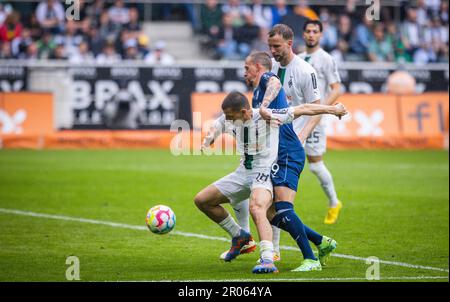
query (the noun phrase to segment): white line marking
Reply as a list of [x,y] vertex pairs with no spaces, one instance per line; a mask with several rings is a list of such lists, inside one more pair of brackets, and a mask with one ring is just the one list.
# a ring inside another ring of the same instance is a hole
[[[52,219],[68,221],[72,221],[86,223],[109,226],[113,227],[137,230],[147,230],[146,226],[141,226],[97,220],[73,217],[58,215],[39,213],[34,212],[10,209],[0,208],[0,213],[4,213],[11,214],[36,217]],[[382,264],[398,266],[417,269],[433,270],[436,271],[449,272],[449,269],[439,268],[412,264],[400,262],[380,260],[379,262]],[[197,238],[230,242],[229,238],[210,236],[199,234],[183,232],[175,230],[168,234],[189,237],[193,237]],[[333,253],[331,256],[354,260],[366,261],[367,258],[349,255]],[[280,246],[280,249],[298,251],[298,247],[286,246]]]
[[115,282],[255,282],[253,281],[260,282],[285,281],[363,281],[361,280],[368,281],[395,280],[414,280],[437,279],[449,279],[449,276],[400,276],[398,277],[382,277],[378,280],[369,280],[365,278],[360,277],[328,278],[286,278],[274,279],[276,278],[268,279],[238,279],[206,280],[196,279],[190,280],[136,280],[127,281],[119,280]]

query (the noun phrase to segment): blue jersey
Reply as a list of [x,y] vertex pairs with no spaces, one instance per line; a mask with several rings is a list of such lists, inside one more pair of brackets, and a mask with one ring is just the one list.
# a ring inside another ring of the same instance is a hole
[[[297,191],[297,187],[300,174],[303,169],[305,161],[305,156],[304,149],[295,132],[294,132],[292,124],[285,124],[280,126],[279,139],[279,144],[277,164],[277,168],[273,169],[272,179],[274,183],[274,186],[285,186]],[[267,72],[262,75],[258,86],[254,91],[252,101],[252,108],[258,108],[261,106],[266,90],[268,81],[272,76],[277,76],[273,73]],[[284,89],[281,88],[280,92],[270,104],[268,108],[273,109],[281,109],[289,107]]]

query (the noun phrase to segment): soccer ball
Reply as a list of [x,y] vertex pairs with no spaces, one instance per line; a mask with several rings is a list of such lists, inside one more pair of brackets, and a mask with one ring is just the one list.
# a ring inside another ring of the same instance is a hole
[[162,205],[158,205],[153,207],[147,212],[146,219],[146,224],[149,229],[152,233],[159,234],[165,234],[169,232],[175,227],[176,217],[172,209],[167,206]]

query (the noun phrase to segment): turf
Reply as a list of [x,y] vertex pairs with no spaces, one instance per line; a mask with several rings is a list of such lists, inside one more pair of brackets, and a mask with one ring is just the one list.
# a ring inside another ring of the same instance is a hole
[[[231,156],[173,156],[167,151],[140,150],[60,151],[1,150],[0,155],[0,208],[115,222],[130,225],[143,226],[147,209],[156,204],[169,205],[177,215],[176,232],[161,236],[144,229],[131,229],[0,212],[0,281],[66,281],[66,257],[74,255],[80,259],[80,277],[83,281],[171,280],[220,280],[241,279],[262,280],[267,279],[332,278],[364,281],[369,264],[359,259],[331,257],[329,265],[320,272],[294,273],[289,271],[300,264],[301,255],[298,251],[283,250],[278,274],[265,276],[250,274],[257,258],[257,253],[242,256],[230,263],[222,263],[217,258],[230,244],[224,241],[182,236],[179,231],[218,237],[227,237],[226,233],[199,211],[192,202],[195,194],[205,186],[232,171],[237,166],[238,158]],[[339,245],[336,254],[360,257],[376,256],[381,260],[433,267],[447,270],[443,271],[387,264],[380,264],[381,280],[404,281],[448,281],[449,251],[449,170],[448,151],[331,151],[326,156],[326,163],[333,175],[338,193],[344,207],[337,224],[329,226],[323,224],[327,203],[317,179],[306,169],[301,176],[299,193],[296,200],[296,210],[309,226],[336,239]],[[295,242],[284,232],[280,244],[295,247]],[[419,276],[447,276],[442,279],[414,279]]]

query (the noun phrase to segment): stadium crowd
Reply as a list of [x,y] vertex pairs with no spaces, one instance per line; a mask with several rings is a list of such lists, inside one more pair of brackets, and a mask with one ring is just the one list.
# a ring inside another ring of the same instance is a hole
[[[400,14],[396,14],[394,7],[381,7],[381,21],[365,19],[367,6],[356,5],[357,0],[347,0],[345,6],[310,6],[306,0],[298,0],[296,5],[288,5],[285,0],[275,0],[273,5],[264,5],[262,0],[243,1],[239,0],[218,1],[214,0],[206,0],[204,4],[182,4],[187,19],[191,21],[194,31],[207,54],[213,59],[243,59],[253,50],[267,50],[266,39],[268,30],[276,23],[285,23],[295,30],[295,51],[300,52],[303,48],[301,36],[302,26],[307,19],[320,19],[324,26],[322,47],[333,55],[337,61],[358,61],[411,62],[418,64],[437,62],[448,62],[448,0],[433,0],[401,1]],[[59,59],[75,62],[117,62],[121,60],[143,60],[150,63],[173,64],[174,58],[165,52],[165,41],[153,41],[142,30],[142,15],[136,4],[127,3],[123,0],[108,1],[100,0],[87,1],[80,0],[80,20],[71,20],[66,17],[65,6],[58,0],[45,0],[30,4],[33,8],[29,14],[23,13],[16,3],[0,0],[0,59],[12,58],[33,60],[40,59]],[[170,15],[173,4],[164,5],[165,16]]]

